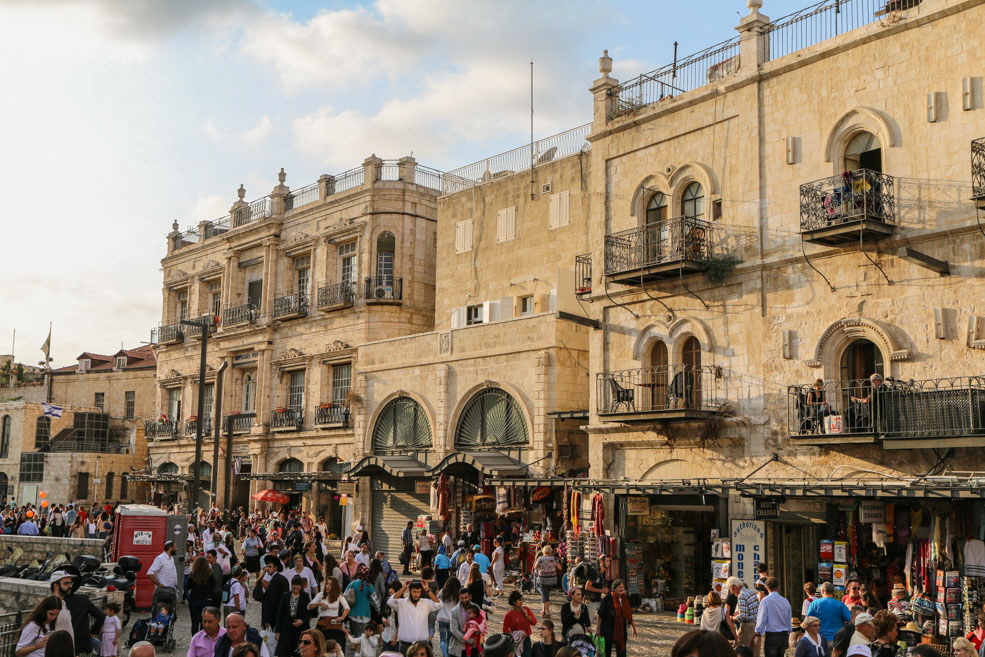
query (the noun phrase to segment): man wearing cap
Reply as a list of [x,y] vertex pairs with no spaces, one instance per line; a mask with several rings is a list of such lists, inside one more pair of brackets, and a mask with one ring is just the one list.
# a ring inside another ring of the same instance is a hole
[[789,644],[789,636],[792,625],[792,611],[789,602],[778,593],[779,582],[777,578],[771,577],[766,580],[765,585],[768,593],[760,602],[755,629],[756,634],[764,637],[763,652],[763,657],[783,657]]
[[757,596],[753,590],[745,586],[743,581],[737,577],[732,576],[725,582],[729,592],[737,596],[738,600],[738,611],[733,619],[739,632],[738,643],[751,649],[757,654],[755,627],[760,603]]
[[820,587],[821,597],[813,601],[808,608],[807,615],[816,617],[821,621],[820,634],[827,642],[832,642],[837,632],[851,620],[852,615],[848,608],[834,597],[835,590],[832,582],[823,582]]
[[457,541],[457,548],[451,555],[451,572],[456,573],[462,562],[466,561],[466,543],[462,540]]
[[49,579],[52,594],[59,598],[63,603],[55,623],[55,631],[63,630],[68,632],[72,636],[74,641],[74,634],[71,613],[64,603],[65,597],[71,594],[73,585],[72,579],[77,575],[61,570],[54,572]]
[[866,611],[865,606],[857,605],[850,608],[851,620],[844,625],[836,634],[831,644],[832,653],[832,657],[844,657],[846,653],[855,630],[854,621],[857,616]]
[[172,541],[167,541],[161,554],[157,555],[151,565],[147,572],[148,579],[152,581],[157,588],[170,588],[177,589],[178,582],[176,569],[174,563],[174,556],[177,549],[176,544]]
[[876,631],[873,622],[873,616],[868,613],[864,612],[857,615],[854,620],[855,631],[851,638],[849,645],[849,650],[847,654],[851,654],[851,647],[857,645],[862,645],[869,646],[876,637]]
[[[66,568],[52,574],[49,580],[52,586],[52,592],[63,600],[63,611],[67,609],[71,618],[71,629],[66,628],[73,637],[76,655],[92,652],[91,637],[99,636],[106,615],[90,601],[88,596],[77,593],[78,583],[78,574]],[[56,629],[64,629],[59,624],[61,613],[56,621]],[[93,620],[90,626],[89,620],[90,616]]]
[[[849,647],[845,657],[852,657],[856,656],[861,657],[872,657],[871,648],[867,645],[861,644],[857,644]],[[916,652],[912,652],[911,655],[916,655]]]

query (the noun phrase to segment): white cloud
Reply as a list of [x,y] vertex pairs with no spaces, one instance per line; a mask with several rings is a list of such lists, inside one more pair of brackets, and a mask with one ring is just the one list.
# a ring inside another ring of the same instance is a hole
[[187,215],[189,222],[194,223],[197,227],[197,222],[203,220],[210,220],[219,218],[225,215],[236,196],[227,197],[217,194],[203,197],[199,197],[192,206]]
[[264,116],[259,119],[257,123],[239,135],[238,140],[241,145],[248,147],[254,147],[262,145],[269,137],[273,129],[273,122],[269,117]]
[[218,144],[222,139],[222,135],[219,129],[215,125],[212,119],[209,119],[203,127],[204,134],[214,143]]

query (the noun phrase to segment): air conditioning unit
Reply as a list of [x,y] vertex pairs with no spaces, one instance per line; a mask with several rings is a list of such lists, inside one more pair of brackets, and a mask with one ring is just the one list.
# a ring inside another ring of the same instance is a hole
[[378,299],[384,299],[392,297],[392,286],[386,285],[377,285],[374,291],[374,297]]
[[548,194],[552,193],[552,184],[553,183],[550,182],[542,184],[542,194]]

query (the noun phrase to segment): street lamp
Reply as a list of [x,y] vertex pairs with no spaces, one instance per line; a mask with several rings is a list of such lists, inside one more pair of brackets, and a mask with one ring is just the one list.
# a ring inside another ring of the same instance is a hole
[[208,338],[212,320],[211,316],[205,316],[198,320],[180,320],[181,325],[193,326],[201,328],[201,348],[199,372],[199,380],[195,445],[195,453],[192,478],[189,489],[188,511],[189,515],[193,514],[199,493],[202,451],[205,383],[207,347]]

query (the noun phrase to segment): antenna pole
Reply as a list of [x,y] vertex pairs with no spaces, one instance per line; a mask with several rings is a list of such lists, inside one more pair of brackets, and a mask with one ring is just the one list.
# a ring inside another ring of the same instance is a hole
[[534,63],[532,59],[530,62],[530,146],[531,168],[531,200],[535,200],[535,188],[534,167],[535,163],[534,142]]

